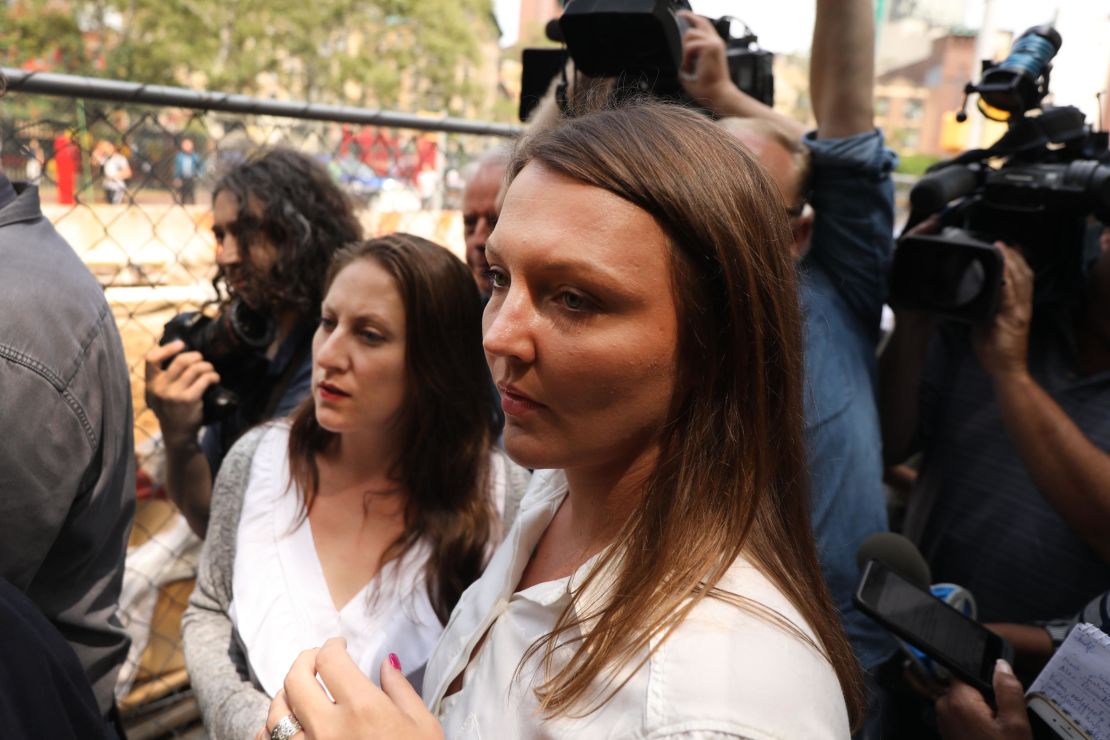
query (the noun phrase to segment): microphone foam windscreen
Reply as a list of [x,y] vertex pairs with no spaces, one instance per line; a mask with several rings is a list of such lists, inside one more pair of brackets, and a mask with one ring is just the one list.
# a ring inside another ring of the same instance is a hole
[[877,560],[906,579],[924,589],[929,589],[931,582],[931,570],[918,549],[908,538],[894,532],[879,532],[868,537],[861,545],[857,553],[857,562],[861,571],[868,561]]

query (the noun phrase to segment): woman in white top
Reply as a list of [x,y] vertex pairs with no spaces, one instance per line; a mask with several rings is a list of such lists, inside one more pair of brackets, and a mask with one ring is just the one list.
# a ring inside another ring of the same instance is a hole
[[494,292],[484,315],[484,347],[506,411],[505,447],[516,462],[537,469],[514,526],[480,579],[462,596],[426,669],[422,702],[401,671],[383,663],[381,690],[360,677],[337,640],[299,656],[271,707],[267,728],[276,737],[292,737],[298,717],[308,738],[742,737],[747,738],[847,738],[862,712],[861,676],[821,577],[809,526],[802,433],[800,325],[786,208],[775,186],[743,147],[698,113],[656,103],[640,103],[575,118],[524,141],[515,156],[499,221],[486,247]]
[[183,624],[187,664],[210,734],[225,739],[253,737],[265,720],[267,708],[297,654],[337,634],[348,638],[348,654],[370,679],[378,680],[378,665],[391,654],[406,666],[410,680],[419,685],[423,667],[461,593],[479,574],[502,527],[496,510],[522,493],[529,474],[494,449],[494,399],[480,345],[480,298],[467,268],[445,249],[420,238],[399,234],[347,247],[336,255],[326,281],[320,323],[313,340],[313,393],[289,421],[276,422],[245,435],[230,452],[214,488],[211,521],[193,598]]

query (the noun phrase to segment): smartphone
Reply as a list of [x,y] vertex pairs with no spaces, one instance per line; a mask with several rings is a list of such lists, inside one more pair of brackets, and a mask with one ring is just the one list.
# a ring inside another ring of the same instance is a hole
[[861,610],[896,635],[931,657],[965,682],[975,687],[989,699],[993,700],[992,678],[996,661],[1000,658],[1013,663],[1013,649],[1006,640],[899,575],[878,561],[870,561],[866,566],[853,599]]

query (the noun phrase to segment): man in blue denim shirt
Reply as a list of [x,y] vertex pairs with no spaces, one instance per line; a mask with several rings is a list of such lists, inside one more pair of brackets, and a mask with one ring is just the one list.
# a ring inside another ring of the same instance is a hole
[[744,94],[728,80],[722,41],[707,21],[687,13],[692,28],[684,39],[686,86],[692,96],[717,116],[737,116],[721,122],[753,151],[779,185],[793,226],[805,336],[805,425],[812,500],[812,522],[823,572],[857,656],[865,670],[879,666],[896,650],[884,630],[857,610],[851,600],[858,577],[856,553],[864,538],[888,528],[882,481],[881,443],[876,406],[876,350],[886,286],[885,275],[893,240],[893,188],[890,175],[896,159],[873,124],[873,20],[868,0],[818,0],[811,64],[811,94],[819,129],[804,136],[802,126]]

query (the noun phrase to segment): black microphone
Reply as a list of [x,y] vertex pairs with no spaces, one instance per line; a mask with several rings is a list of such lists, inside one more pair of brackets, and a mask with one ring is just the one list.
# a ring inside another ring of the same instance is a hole
[[872,535],[863,542],[857,552],[857,562],[861,571],[869,561],[876,560],[897,573],[907,580],[925,590],[929,590],[931,583],[931,569],[915,545],[903,535],[891,532],[880,532]]
[[555,18],[548,21],[545,25],[545,35],[548,40],[558,43],[563,43],[564,40],[558,18]]
[[978,184],[978,173],[976,169],[965,165],[957,164],[930,172],[921,177],[911,190],[910,197],[912,209],[916,212],[927,214],[939,212],[949,202],[972,192]]

